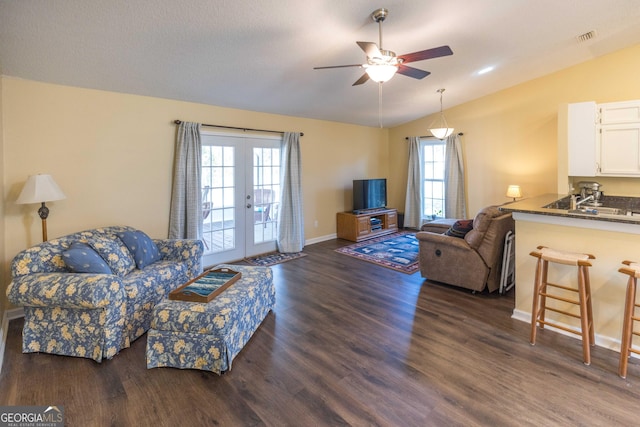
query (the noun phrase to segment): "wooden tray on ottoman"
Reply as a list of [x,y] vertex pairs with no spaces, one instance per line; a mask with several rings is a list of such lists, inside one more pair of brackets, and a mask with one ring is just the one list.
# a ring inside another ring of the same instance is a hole
[[221,293],[231,285],[241,278],[241,273],[235,271],[227,268],[221,268],[217,269],[212,269],[205,272],[169,293],[169,299],[174,300],[178,300],[194,302],[202,302],[207,303]]

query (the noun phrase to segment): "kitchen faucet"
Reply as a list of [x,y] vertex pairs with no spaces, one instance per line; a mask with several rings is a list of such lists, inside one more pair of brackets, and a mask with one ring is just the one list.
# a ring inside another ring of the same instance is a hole
[[594,196],[593,195],[589,195],[589,196],[582,199],[577,202],[575,206],[577,207],[586,202],[590,200],[594,200]]

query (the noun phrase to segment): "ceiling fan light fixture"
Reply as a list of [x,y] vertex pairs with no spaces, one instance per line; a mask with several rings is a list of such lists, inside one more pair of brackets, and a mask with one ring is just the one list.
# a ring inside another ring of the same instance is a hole
[[430,133],[435,137],[442,140],[453,134],[454,128],[449,127],[445,118],[443,111],[442,94],[445,90],[444,88],[436,90],[440,95],[440,113],[437,117],[431,124],[429,128]]
[[383,64],[378,64],[374,65],[366,65],[365,70],[371,80],[379,83],[388,81],[394,76],[398,69],[397,65]]
[[383,7],[374,11],[371,16],[374,22],[378,23],[379,40],[378,44],[372,42],[356,41],[356,43],[365,53],[367,58],[366,63],[362,64],[337,65],[333,66],[314,67],[314,69],[324,69],[354,67],[363,68],[366,70],[356,82],[351,86],[355,86],[363,84],[369,80],[379,83],[387,82],[397,73],[415,79],[421,79],[429,75],[430,72],[411,67],[405,64],[420,61],[452,55],[453,51],[447,45],[406,54],[397,57],[394,52],[383,49],[382,30],[382,23],[388,15],[388,10]]

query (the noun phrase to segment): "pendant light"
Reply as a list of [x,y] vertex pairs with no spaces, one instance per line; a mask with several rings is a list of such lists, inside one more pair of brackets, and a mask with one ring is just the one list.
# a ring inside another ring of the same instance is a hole
[[446,138],[452,134],[455,128],[449,128],[443,113],[443,108],[442,95],[445,90],[446,89],[442,88],[437,90],[440,95],[440,113],[438,117],[431,123],[429,130],[433,136],[437,138],[442,140]]

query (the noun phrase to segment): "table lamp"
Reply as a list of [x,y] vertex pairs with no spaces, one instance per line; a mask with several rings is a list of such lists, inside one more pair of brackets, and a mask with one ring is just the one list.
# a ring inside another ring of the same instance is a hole
[[512,197],[515,203],[516,199],[522,197],[521,191],[519,185],[509,185],[508,188],[506,195],[508,197]]
[[50,175],[46,174],[30,175],[16,201],[17,204],[22,204],[41,203],[41,207],[37,210],[42,222],[42,227],[43,241],[47,241],[47,233],[46,220],[50,210],[46,207],[45,202],[66,199],[65,195]]

